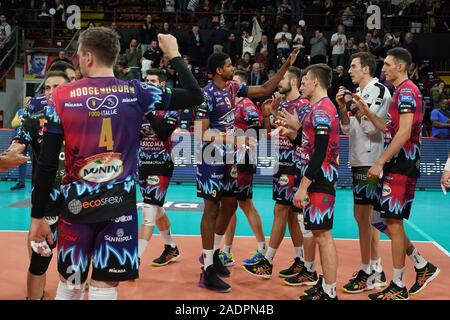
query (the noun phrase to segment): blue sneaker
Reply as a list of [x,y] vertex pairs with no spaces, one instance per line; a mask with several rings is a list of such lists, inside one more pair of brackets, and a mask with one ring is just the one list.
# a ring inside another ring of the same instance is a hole
[[262,253],[258,252],[256,252],[251,258],[245,259],[243,261],[243,265],[254,265],[258,263],[264,256]]
[[225,267],[230,267],[235,265],[235,263],[232,253],[228,254],[222,251],[220,251],[219,256],[222,262]]

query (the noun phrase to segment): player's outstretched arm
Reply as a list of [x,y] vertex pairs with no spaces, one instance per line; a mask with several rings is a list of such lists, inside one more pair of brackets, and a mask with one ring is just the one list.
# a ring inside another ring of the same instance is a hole
[[167,35],[159,34],[158,37],[160,47],[163,52],[169,59],[171,64],[176,71],[180,82],[181,88],[172,88],[171,101],[168,106],[163,106],[163,108],[167,108],[171,110],[190,108],[194,108],[203,103],[204,99],[203,93],[197,81],[190,70],[188,68],[181,56],[178,49],[178,45],[175,37],[171,35]]
[[279,83],[283,78],[284,74],[286,73],[290,66],[292,66],[296,59],[300,48],[295,48],[291,53],[287,60],[274,76],[263,84],[259,86],[248,86],[248,98],[255,98],[267,96],[270,96],[275,88],[277,87]]

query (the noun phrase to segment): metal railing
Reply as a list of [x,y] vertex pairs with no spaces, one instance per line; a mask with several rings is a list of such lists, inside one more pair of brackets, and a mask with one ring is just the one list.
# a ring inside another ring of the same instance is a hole
[[15,67],[17,61],[18,53],[18,47],[19,43],[20,31],[18,27],[15,27],[12,31],[10,35],[0,44],[0,81],[4,80],[9,72]]

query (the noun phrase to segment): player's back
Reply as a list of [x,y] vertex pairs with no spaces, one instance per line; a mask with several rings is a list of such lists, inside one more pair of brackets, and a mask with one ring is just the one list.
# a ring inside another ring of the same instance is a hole
[[102,78],[87,78],[58,87],[55,91],[52,99],[56,110],[54,117],[59,117],[65,140],[66,174],[63,184],[76,183],[79,190],[90,189],[97,189],[106,185],[110,186],[126,181],[132,181],[136,174],[136,151],[138,146],[140,126],[144,112],[150,109],[157,102],[161,101],[161,92],[159,88],[135,81],[123,81],[110,76]]

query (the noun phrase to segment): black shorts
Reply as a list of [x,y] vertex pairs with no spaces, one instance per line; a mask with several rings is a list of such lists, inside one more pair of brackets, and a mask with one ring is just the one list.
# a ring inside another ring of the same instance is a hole
[[304,225],[306,230],[331,230],[333,225],[334,216],[335,198],[334,196],[324,193],[309,192],[309,197],[310,201],[304,212]]
[[414,197],[417,178],[408,177],[408,176],[396,173],[385,173],[380,184],[382,185],[382,189],[379,202],[375,209],[380,212],[381,218],[390,219],[408,219],[410,215],[412,204]]
[[161,207],[164,205],[165,199],[172,175],[173,175],[173,163],[168,163],[167,165],[161,166],[157,168],[144,166],[139,168],[139,184],[141,193],[144,199],[143,202],[149,204],[156,205]]
[[379,191],[376,179],[368,179],[367,174],[370,167],[364,166],[366,167],[352,167],[352,172],[353,194],[354,204],[367,205],[374,205],[378,200],[378,195]]
[[293,198],[295,194],[297,185],[295,185],[296,181],[296,166],[285,168],[280,166],[278,171],[273,177],[273,200],[278,204],[287,205],[291,206],[293,203]]

